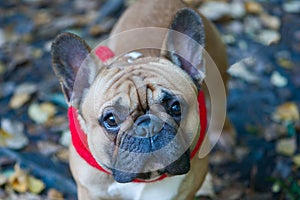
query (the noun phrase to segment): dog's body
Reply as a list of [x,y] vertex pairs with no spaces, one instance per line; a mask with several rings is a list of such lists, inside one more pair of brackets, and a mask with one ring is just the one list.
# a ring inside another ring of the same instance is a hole
[[[181,69],[165,59],[156,58],[162,56],[161,52],[153,49],[141,51],[145,59],[132,64],[128,64],[126,69],[121,67],[110,67],[108,71],[102,70],[89,72],[87,78],[89,83],[85,83],[79,97],[73,104],[71,100],[76,74],[80,65],[89,52],[89,47],[80,39],[74,36],[64,35],[57,39],[53,44],[52,50],[54,69],[60,81],[67,100],[70,104],[78,109],[82,127],[87,133],[91,152],[98,162],[104,162],[107,170],[114,175],[107,174],[89,165],[77,152],[73,145],[70,146],[70,164],[72,173],[78,186],[78,200],[126,199],[131,200],[173,199],[184,200],[193,199],[196,192],[201,186],[207,172],[208,160],[207,156],[201,159],[196,156],[187,165],[185,158],[178,158],[178,168],[176,161],[163,169],[169,175],[178,175],[167,177],[161,181],[149,183],[141,183],[131,182],[134,178],[143,179],[149,179],[148,174],[135,172],[125,173],[110,168],[106,163],[110,163],[110,158],[115,156],[116,148],[111,152],[102,150],[109,148],[110,136],[104,129],[103,121],[99,120],[100,126],[94,122],[94,113],[101,109],[108,102],[117,102],[117,106],[126,107],[127,103],[130,104],[129,108],[133,113],[141,107],[145,110],[154,105],[150,102],[159,102],[163,95],[161,88],[166,88],[171,91],[175,91],[188,97],[197,95],[197,87],[194,83],[199,80],[199,75],[190,70],[183,69],[193,78],[188,78]],[[227,79],[226,69],[227,65],[226,50],[216,30],[203,16],[197,17],[194,11],[185,10],[178,14],[178,10],[181,10],[187,6],[179,0],[140,0],[126,11],[120,19],[112,32],[113,35],[135,28],[152,27],[170,28],[170,23],[173,29],[188,35],[198,42],[202,42],[202,37],[205,37],[205,48],[218,67],[226,86]],[[168,44],[169,40],[165,38],[168,32],[166,30],[162,35],[149,35],[145,38],[127,37],[117,37],[109,41],[109,45],[115,54],[118,55],[140,46],[145,46],[149,44],[162,47],[165,42],[166,49],[172,52],[176,46]],[[196,106],[190,106],[184,116],[187,121],[181,128],[187,132],[196,132],[199,122],[198,116],[188,110],[197,110]],[[114,141],[119,150],[125,137],[118,133]],[[189,25],[183,24],[183,30],[179,30],[183,21],[190,19],[196,18]],[[199,30],[193,31],[193,25],[198,26],[201,33],[204,25],[205,35],[198,34]],[[195,98],[185,99],[188,105],[195,105]],[[174,63],[177,58],[176,55],[165,56]],[[184,53],[191,56],[191,59],[200,65],[202,62],[188,53]],[[122,164],[129,162],[137,162],[129,159],[127,155],[120,160],[127,160]],[[149,64],[155,69],[153,74],[149,73]],[[132,163],[133,168],[145,167],[138,164]],[[172,153],[167,152],[164,159],[172,157]],[[192,50],[190,44],[182,49]],[[137,145],[138,152],[145,150]],[[118,142],[119,136],[122,140],[119,147]],[[136,115],[145,117],[143,112]],[[210,69],[206,65],[208,77]],[[68,48],[73,49],[69,56]],[[98,94],[99,84],[102,90]],[[148,85],[143,92],[144,84]],[[181,105],[182,113],[185,105]],[[115,86],[118,81],[122,83]],[[117,61],[115,65],[122,63]],[[166,77],[172,77],[171,81]],[[209,142],[205,138],[204,143]],[[131,77],[142,77],[141,79]],[[92,99],[98,101],[93,103]],[[130,78],[120,78],[125,76]],[[138,85],[142,81],[143,85]],[[132,81],[135,85],[131,86]],[[174,149],[169,152],[177,151]],[[131,87],[135,88],[133,92]]]

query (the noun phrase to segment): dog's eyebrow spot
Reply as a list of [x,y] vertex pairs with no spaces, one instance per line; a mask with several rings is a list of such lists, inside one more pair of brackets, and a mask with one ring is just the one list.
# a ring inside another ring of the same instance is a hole
[[173,99],[175,95],[170,92],[166,90],[161,90],[162,94],[160,101],[169,100]]

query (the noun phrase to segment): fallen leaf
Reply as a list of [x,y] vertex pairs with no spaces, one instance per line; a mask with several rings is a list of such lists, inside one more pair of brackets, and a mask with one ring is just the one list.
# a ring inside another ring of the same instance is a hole
[[15,94],[11,99],[9,103],[9,107],[13,109],[17,109],[24,105],[27,101],[28,102],[31,96],[29,94],[23,93],[25,94]]
[[300,168],[300,154],[298,154],[294,156],[293,157],[292,159],[294,164],[299,168]]
[[15,173],[10,176],[9,179],[9,184],[12,188],[15,191],[20,192],[22,193],[27,191],[28,189],[28,176],[26,172],[20,168],[21,167],[17,164],[14,169],[15,171]]
[[47,195],[47,199],[52,200],[64,200],[63,194],[58,191],[55,189],[52,188],[48,190]]
[[45,188],[45,184],[40,180],[28,174],[28,172],[20,168],[20,167],[17,163],[14,168],[14,169],[13,173],[9,174],[8,181],[8,185],[15,191],[21,193],[32,192],[30,193],[38,194],[42,192]]
[[41,104],[40,105],[41,110],[45,112],[46,114],[47,112],[48,118],[49,118],[54,116],[57,111],[55,106],[52,104],[48,102],[45,102]]
[[42,9],[44,10],[38,11],[34,14],[33,18],[35,25],[40,26],[40,25],[44,25],[49,23],[53,20],[51,18],[53,17],[49,14],[50,13],[45,11],[47,10]]
[[25,82],[27,83],[23,83],[19,85],[18,85],[15,91],[15,94],[32,94],[36,92],[37,90],[37,85],[33,83],[29,82]]
[[39,194],[40,193],[45,189],[45,185],[44,182],[43,182],[40,180],[34,177],[30,176],[28,178],[28,187],[29,191],[35,194]]
[[292,122],[296,122],[300,120],[299,114],[299,110],[296,104],[292,102],[287,102],[283,104],[278,106],[272,116],[273,120],[281,122],[287,122],[285,121]]
[[292,69],[294,66],[294,64],[291,60],[283,58],[278,58],[277,61],[278,65],[280,65],[282,67],[286,69]]
[[65,127],[69,127],[68,124],[68,119],[64,115],[62,116],[55,116],[47,120],[47,121],[44,125],[47,127],[49,127],[56,131],[63,131],[67,128]]
[[272,73],[270,80],[273,85],[277,87],[281,87],[279,88],[285,87],[288,83],[288,82],[287,78],[286,78],[279,73],[279,72],[276,71]]
[[280,28],[281,24],[280,18],[275,16],[272,16],[268,14],[264,13],[265,14],[261,14],[260,17],[262,24],[266,27],[274,30],[278,30]]
[[247,66],[247,62],[253,58],[249,57],[248,57],[230,66],[230,69],[229,67],[228,72],[231,76],[240,78],[250,83],[255,83],[259,82],[259,77],[258,77],[249,70],[248,70]]
[[274,193],[278,193],[279,192],[281,188],[279,183],[277,182],[275,182],[272,186],[272,190]]
[[0,146],[9,147],[7,148],[16,149],[20,149],[28,145],[29,141],[27,137],[23,134],[24,129],[24,125],[20,122],[16,121],[12,121],[8,119],[2,119],[1,121],[1,125],[2,129],[0,129]]
[[0,145],[1,147],[5,147],[6,145],[6,140],[12,136],[4,130],[2,129],[0,129]]
[[24,83],[16,87],[14,94],[11,99],[9,103],[10,108],[14,109],[18,109],[19,108],[23,105],[30,100],[32,94],[36,92],[37,90],[37,85],[33,83],[29,83],[28,81],[28,83]]
[[243,3],[239,1],[234,1],[230,3],[221,1],[207,1],[209,2],[204,2],[200,7],[199,9],[202,14],[206,17],[211,20],[218,20],[223,18],[224,17],[236,18],[240,18],[245,15],[245,8]]
[[46,122],[47,122],[47,120],[55,115],[56,111],[56,109],[54,105],[50,103],[46,102],[46,103],[39,104],[35,103],[30,105],[28,109],[28,114],[31,119],[38,124],[42,124]]
[[295,1],[287,1],[284,3],[283,4],[283,10],[289,13],[299,13],[300,9],[300,2],[297,0],[293,0]]
[[247,13],[252,14],[258,14],[262,12],[263,12],[263,6],[262,8],[261,4],[258,3],[253,1],[248,1],[246,2],[245,3],[245,8]]
[[265,29],[267,30],[262,30],[258,35],[256,39],[259,42],[264,45],[269,45],[277,43],[281,38],[281,36],[279,32],[274,30],[269,30]]
[[34,59],[38,59],[41,58],[42,54],[43,56],[43,51],[40,49],[35,49],[32,53]]
[[37,146],[38,148],[40,153],[47,156],[52,155],[59,151],[62,147],[62,146],[52,142],[48,141],[39,141],[37,142]]
[[276,144],[276,152],[283,155],[287,156],[291,156],[296,152],[297,146],[296,141],[294,137],[290,137],[292,138],[286,138],[278,140]]

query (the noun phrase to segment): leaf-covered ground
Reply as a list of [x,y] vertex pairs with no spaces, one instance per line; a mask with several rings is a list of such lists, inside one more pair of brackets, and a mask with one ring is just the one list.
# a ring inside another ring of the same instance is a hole
[[[240,1],[230,1],[186,0],[215,22],[227,46],[231,68],[229,72],[232,78],[229,83],[228,113],[237,131],[237,142],[231,152],[216,149],[212,152],[210,172],[212,185],[207,186],[205,199],[213,198],[222,199],[300,199],[300,152],[298,147],[300,143],[300,125],[299,121],[300,89],[300,2],[296,0],[282,1],[278,0]],[[78,0],[74,1],[60,0],[46,1],[38,0],[0,1],[0,136],[0,199],[76,199],[76,187],[68,168],[68,146],[70,139],[66,115],[67,107],[51,67],[50,44],[57,34],[63,31],[70,31],[81,36],[92,46],[105,38],[120,15],[132,1],[113,0],[109,1]]]

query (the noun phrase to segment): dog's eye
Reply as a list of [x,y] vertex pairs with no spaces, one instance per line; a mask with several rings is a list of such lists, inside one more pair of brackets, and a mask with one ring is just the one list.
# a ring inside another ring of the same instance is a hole
[[115,115],[111,112],[109,112],[105,114],[100,118],[99,122],[100,124],[101,125],[106,129],[109,131],[116,131],[119,127],[119,125]]
[[112,114],[114,113],[110,113],[108,114],[104,117],[104,121],[107,126],[112,128],[113,127],[117,127],[118,125],[116,121],[116,119],[114,115]]
[[108,114],[104,120],[106,124],[110,127],[114,127],[118,126],[118,125],[116,121],[115,117],[111,112],[109,115]]
[[170,113],[173,117],[180,116],[181,114],[181,107],[179,102],[177,101],[176,101],[172,103],[170,107]]

